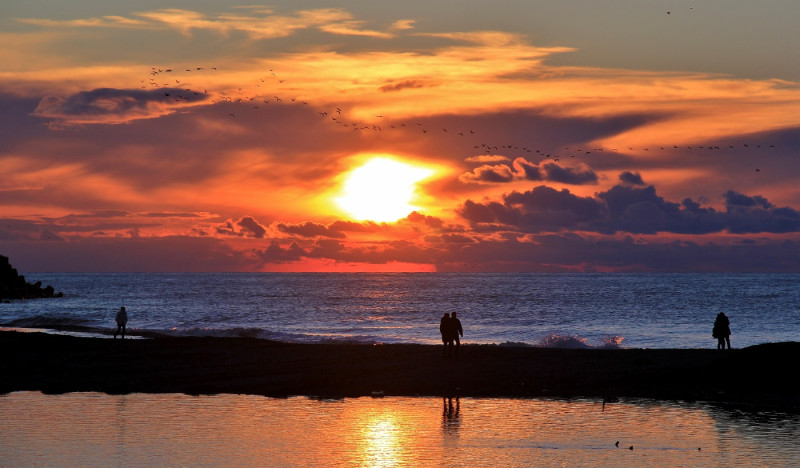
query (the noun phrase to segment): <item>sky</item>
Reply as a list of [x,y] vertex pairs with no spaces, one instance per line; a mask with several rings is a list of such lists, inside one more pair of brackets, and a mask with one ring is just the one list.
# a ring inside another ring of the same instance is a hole
[[22,272],[146,272],[221,271],[244,272],[800,272],[800,59],[799,4],[794,0],[721,0],[417,1],[280,1],[261,4],[218,1],[29,1],[0,4],[0,183],[0,251]]

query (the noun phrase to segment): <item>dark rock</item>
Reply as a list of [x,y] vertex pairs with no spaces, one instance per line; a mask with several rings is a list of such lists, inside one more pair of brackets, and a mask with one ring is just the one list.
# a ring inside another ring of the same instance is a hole
[[41,281],[37,281],[34,285],[26,282],[24,275],[19,275],[18,271],[11,266],[8,257],[0,255],[0,300],[15,299],[25,299],[42,298],[63,297],[63,293],[59,292],[57,294],[52,286],[42,287]]

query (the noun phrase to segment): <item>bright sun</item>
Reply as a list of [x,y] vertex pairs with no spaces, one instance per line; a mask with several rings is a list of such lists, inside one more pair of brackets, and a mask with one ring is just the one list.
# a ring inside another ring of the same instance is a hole
[[335,201],[356,220],[368,220],[380,222],[386,222],[395,221],[420,208],[412,205],[415,196],[416,184],[433,174],[433,170],[397,161],[388,157],[374,157],[361,166],[349,172],[344,183],[342,195]]

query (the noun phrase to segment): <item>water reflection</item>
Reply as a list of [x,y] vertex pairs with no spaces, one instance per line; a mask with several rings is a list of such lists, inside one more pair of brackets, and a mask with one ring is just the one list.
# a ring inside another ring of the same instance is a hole
[[363,439],[363,453],[366,466],[378,467],[393,466],[398,466],[404,459],[403,448],[404,446],[399,439],[403,436],[399,432],[395,417],[391,414],[383,414],[381,415],[372,417],[367,421]]
[[800,466],[800,415],[763,411],[753,412],[702,404],[663,403],[644,400],[624,400],[604,405],[602,400],[528,400],[453,398],[365,398],[325,401],[302,398],[275,399],[242,395],[201,396],[136,394],[117,396],[89,393],[45,395],[35,392],[19,392],[0,396],[0,451],[4,466],[452,466]]
[[459,397],[443,397],[442,423],[443,433],[446,435],[456,435],[459,427],[460,399]]

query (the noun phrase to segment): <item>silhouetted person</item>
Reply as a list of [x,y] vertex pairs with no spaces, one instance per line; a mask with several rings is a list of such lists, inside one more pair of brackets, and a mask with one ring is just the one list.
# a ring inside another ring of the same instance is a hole
[[457,312],[452,312],[450,320],[451,324],[452,338],[455,342],[455,355],[458,356],[460,352],[460,341],[459,336],[463,337],[463,329],[460,321],[457,317]]
[[115,318],[117,325],[117,330],[114,334],[114,339],[116,339],[117,334],[121,333],[122,340],[124,337],[126,328],[126,324],[128,319],[125,307],[123,305],[117,313]]
[[714,323],[712,334],[712,336],[718,339],[718,349],[725,349],[726,343],[729,350],[730,348],[730,338],[729,318],[721,311],[717,316]]
[[447,355],[449,350],[452,354],[452,330],[451,321],[449,313],[444,313],[444,314],[440,321],[440,332],[442,337],[443,347],[443,356]]

